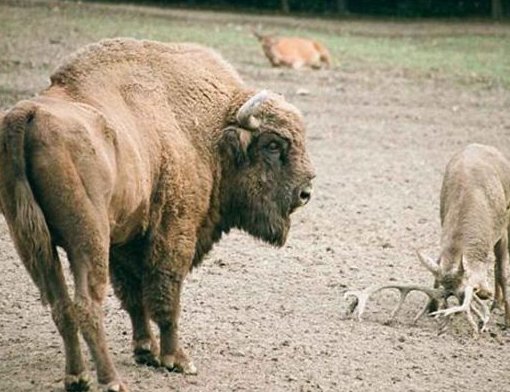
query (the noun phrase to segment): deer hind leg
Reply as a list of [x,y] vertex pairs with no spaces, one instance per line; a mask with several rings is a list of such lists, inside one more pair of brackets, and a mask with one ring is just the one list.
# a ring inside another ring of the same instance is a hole
[[56,249],[54,249],[54,260],[51,267],[47,272],[47,281],[48,283],[46,296],[51,307],[51,315],[64,342],[66,362],[65,369],[65,389],[68,391],[85,391],[89,389],[91,383],[88,375],[85,371],[85,367],[78,337],[78,325],[75,316],[74,306],[69,296],[61,265]]
[[493,307],[499,307],[503,304],[505,311],[505,326],[510,327],[510,300],[508,297],[508,292],[507,288],[508,278],[509,248],[508,230],[505,230],[500,241],[496,244],[495,249],[495,297]]
[[159,349],[156,340],[152,334],[148,312],[143,302],[143,293],[141,277],[142,274],[143,256],[141,252],[145,245],[139,241],[133,241],[132,243],[119,247],[115,247],[110,250],[110,274],[115,293],[120,300],[123,308],[127,311],[130,317],[132,325],[132,337],[134,358],[137,363],[152,366],[159,366]]

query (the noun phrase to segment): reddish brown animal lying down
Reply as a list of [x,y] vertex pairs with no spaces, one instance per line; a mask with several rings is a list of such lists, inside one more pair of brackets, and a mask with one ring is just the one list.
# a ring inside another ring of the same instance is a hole
[[[245,85],[235,70],[216,53],[198,45],[172,44],[126,39],[113,39],[90,45],[73,54],[51,75],[51,86],[33,99],[19,102],[8,112],[0,123],[0,204],[19,255],[45,302],[50,304],[53,319],[64,341],[66,361],[64,382],[67,391],[85,391],[90,384],[78,337],[81,331],[94,361],[99,383],[112,392],[126,392],[127,387],[117,372],[106,342],[101,306],[109,280],[132,322],[134,355],[137,362],[195,374],[196,369],[180,345],[178,325],[182,284],[191,267],[198,265],[216,241],[232,228],[237,228],[276,246],[284,245],[290,226],[290,214],[310,200],[313,172],[305,147],[305,130],[300,112],[280,96],[266,91],[258,92]],[[66,250],[75,284],[74,299],[69,295],[56,247]],[[150,320],[159,328],[159,344],[152,331]]]
[[294,37],[283,37],[279,38],[268,36],[264,36],[254,31],[254,35],[258,38],[262,45],[263,51],[273,66],[284,66],[299,69],[303,67],[308,67],[316,69],[323,68],[330,68],[331,64],[331,57],[329,52],[324,46],[317,42],[309,39]]

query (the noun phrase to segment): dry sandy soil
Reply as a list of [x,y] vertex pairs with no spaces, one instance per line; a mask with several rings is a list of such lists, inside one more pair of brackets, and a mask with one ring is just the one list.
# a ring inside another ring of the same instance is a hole
[[[474,338],[464,317],[456,317],[447,333],[437,337],[437,321],[426,319],[413,326],[411,319],[426,299],[419,294],[412,295],[397,320],[390,324],[385,322],[398,296],[382,292],[369,306],[362,324],[345,315],[344,291],[382,282],[413,282],[432,284],[432,276],[421,268],[412,250],[420,247],[436,257],[439,243],[438,197],[443,168],[454,152],[473,141],[495,145],[510,157],[510,91],[497,87],[485,88],[414,76],[401,71],[369,68],[312,72],[271,69],[263,59],[238,58],[227,50],[226,54],[249,83],[284,93],[287,99],[301,108],[307,120],[309,149],[317,172],[313,202],[294,216],[290,239],[279,251],[256,241],[242,233],[232,233],[219,244],[199,268],[190,275],[184,291],[181,324],[183,342],[199,369],[199,375],[190,377],[135,365],[131,357],[129,321],[111,292],[104,306],[109,341],[118,367],[133,391],[426,391],[510,391],[510,333],[501,328],[502,314],[493,314],[489,332]],[[0,228],[0,391],[61,391],[64,360],[61,341],[47,309],[41,308],[36,291],[16,254],[2,218]],[[5,107],[20,97],[34,93],[46,83],[49,71],[27,79],[24,90],[3,101]],[[73,32],[65,37],[56,56],[49,60],[51,66],[86,39]],[[298,95],[298,89],[308,89],[309,95]]]

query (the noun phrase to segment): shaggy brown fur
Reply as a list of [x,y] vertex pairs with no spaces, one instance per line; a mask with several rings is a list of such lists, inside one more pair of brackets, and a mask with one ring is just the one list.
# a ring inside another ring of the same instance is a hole
[[308,67],[316,69],[323,68],[331,68],[331,57],[329,51],[321,44],[313,40],[297,37],[282,37],[278,38],[264,35],[254,32],[254,34],[261,42],[264,53],[274,67],[281,66],[290,67],[296,69],[304,67]]
[[[505,304],[505,323],[510,326],[510,303],[506,293],[508,256],[510,215],[510,163],[496,148],[472,143],[454,156],[447,165],[443,181],[440,200],[440,212],[442,229],[441,242],[441,251],[437,263],[429,258],[427,266],[436,276],[436,287],[443,286],[447,292],[460,297],[468,285],[473,287],[481,299],[491,298],[492,294],[488,284],[488,255],[493,250],[496,257],[495,268],[495,306]],[[433,300],[428,310],[433,311],[437,309],[437,303]]]
[[[52,85],[35,99],[20,102],[6,114],[0,129],[0,203],[18,252],[42,296],[51,306],[53,318],[64,340],[66,355],[66,389],[86,390],[89,384],[77,334],[81,330],[95,362],[99,381],[112,391],[127,390],[116,371],[105,341],[101,305],[110,275],[116,293],[131,317],[135,360],[193,374],[196,370],[180,346],[178,334],[179,301],[182,282],[193,265],[197,265],[221,236],[235,226],[274,245],[284,244],[290,225],[290,213],[310,199],[312,171],[305,147],[305,131],[300,113],[280,96],[269,93],[257,93],[244,85],[237,73],[215,53],[200,46],[169,44],[128,39],[114,39],[87,46],[70,57],[51,77]],[[67,252],[76,287],[73,301],[69,296],[56,249],[58,245]],[[160,328],[160,344],[156,343],[148,320],[153,320]]]

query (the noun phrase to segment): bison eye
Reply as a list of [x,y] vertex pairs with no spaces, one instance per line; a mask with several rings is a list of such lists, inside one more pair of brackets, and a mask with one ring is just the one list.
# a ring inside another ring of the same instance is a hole
[[283,138],[271,132],[266,132],[261,135],[258,140],[259,150],[261,154],[268,163],[284,163],[288,148],[289,142]]
[[266,146],[266,149],[271,153],[279,153],[280,151],[280,146],[277,142],[273,141]]

